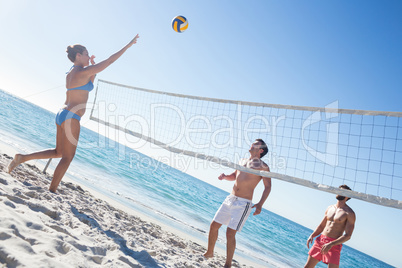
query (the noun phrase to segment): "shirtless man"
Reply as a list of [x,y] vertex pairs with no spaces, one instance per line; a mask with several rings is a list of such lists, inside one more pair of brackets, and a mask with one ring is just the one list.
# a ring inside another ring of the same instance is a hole
[[[314,268],[318,262],[322,261],[327,264],[329,268],[335,268],[339,267],[340,255],[342,244],[350,239],[354,229],[356,217],[354,212],[346,203],[350,198],[338,195],[335,197],[338,200],[336,204],[329,206],[326,211],[323,220],[313,233],[310,236],[307,241],[307,248],[312,242],[314,237],[321,234],[315,241],[309,252],[309,255],[306,263],[304,267],[307,268]],[[341,185],[339,188],[351,190],[347,185]]]
[[[215,244],[217,240],[219,229],[223,224],[228,226],[226,233],[227,243],[227,253],[225,267],[231,267],[233,257],[236,245],[235,235],[238,230],[240,232],[244,224],[251,212],[252,208],[256,208],[253,215],[257,215],[261,213],[262,207],[269,195],[271,190],[271,178],[263,177],[237,170],[230,175],[220,174],[219,181],[224,179],[235,182],[232,192],[225,200],[217,212],[210,226],[208,241],[208,248],[203,257],[209,258],[213,257]],[[270,171],[268,165],[260,159],[269,152],[266,143],[261,139],[257,139],[251,146],[249,159],[242,159],[239,164],[248,168],[259,170]],[[261,180],[263,181],[265,188],[259,202],[252,206],[253,191]]]

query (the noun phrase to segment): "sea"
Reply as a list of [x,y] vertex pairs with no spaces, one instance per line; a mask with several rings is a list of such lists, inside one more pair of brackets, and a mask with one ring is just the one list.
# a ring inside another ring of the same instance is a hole
[[[207,244],[209,225],[215,213],[228,193],[205,182],[160,162],[130,148],[125,147],[122,154],[121,145],[89,129],[85,125],[81,127],[80,141],[75,157],[66,175],[73,180],[105,195],[160,222],[185,232]],[[237,246],[235,254],[252,261],[262,267],[303,267],[306,261],[308,252],[306,241],[312,230],[264,209],[258,217],[250,217],[241,232],[237,234]],[[0,142],[12,147],[21,154],[54,147],[56,131],[55,114],[0,89]],[[344,244],[341,256],[340,267],[394,267]],[[225,233],[223,227],[216,246],[225,249]],[[34,164],[42,168],[48,162],[43,160],[35,160]],[[53,160],[48,171],[54,170],[59,160]],[[328,267],[324,264],[320,263],[315,267]],[[85,144],[84,148],[79,145]]]

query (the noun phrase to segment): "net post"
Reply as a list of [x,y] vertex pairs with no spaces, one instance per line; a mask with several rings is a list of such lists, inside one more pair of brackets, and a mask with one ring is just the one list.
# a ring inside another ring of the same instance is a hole
[[44,175],[46,172],[46,171],[52,160],[52,158],[50,158],[47,163],[43,171]]

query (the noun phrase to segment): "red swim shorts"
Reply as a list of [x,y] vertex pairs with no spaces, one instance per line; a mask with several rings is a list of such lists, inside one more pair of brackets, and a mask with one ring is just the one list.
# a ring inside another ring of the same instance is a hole
[[330,264],[328,263],[339,265],[340,261],[340,255],[342,247],[342,244],[337,245],[332,247],[327,254],[323,255],[321,252],[321,247],[322,249],[323,245],[335,240],[335,239],[328,237],[324,235],[319,235],[321,236],[317,237],[314,243],[309,252],[309,255],[314,258],[325,263],[326,264]]

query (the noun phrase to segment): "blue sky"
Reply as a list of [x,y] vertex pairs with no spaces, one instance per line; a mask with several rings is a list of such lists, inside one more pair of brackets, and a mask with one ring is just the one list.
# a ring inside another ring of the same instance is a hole
[[[136,33],[141,34],[138,43],[109,68],[100,74],[98,78],[128,85],[177,93],[217,98],[281,104],[323,107],[335,101],[339,102],[339,108],[390,111],[402,111],[400,103],[402,84],[402,2],[398,1],[227,1],[73,1],[61,2],[40,0],[36,1],[0,1],[0,31],[2,38],[0,45],[0,88],[41,106],[56,113],[65,100],[65,74],[73,64],[66,57],[65,49],[70,44],[81,43],[99,60],[104,59],[126,44]],[[402,266],[402,262],[397,255],[401,248],[398,242],[402,240],[402,234],[397,231],[402,221],[402,211],[354,200],[349,202],[358,215],[354,236],[347,244],[396,266]],[[273,192],[264,207],[313,229],[321,220],[326,207],[336,201],[331,195],[274,180]],[[184,15],[189,21],[189,30],[180,34],[171,30],[171,19],[177,15]],[[208,181],[229,191],[231,184]],[[204,179],[199,169],[198,176]]]

